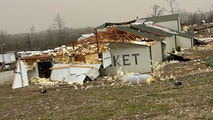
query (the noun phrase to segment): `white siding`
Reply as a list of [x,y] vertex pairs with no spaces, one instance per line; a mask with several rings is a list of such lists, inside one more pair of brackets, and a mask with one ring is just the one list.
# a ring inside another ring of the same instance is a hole
[[175,42],[175,38],[173,35],[172,37],[169,37],[165,38],[166,46],[166,48],[165,53],[168,54],[166,53],[171,53],[172,50],[176,48]]
[[19,60],[18,60],[16,64],[17,70],[16,68],[16,72],[15,72],[13,81],[12,85],[12,89],[20,88],[21,87],[28,86],[29,84],[27,72],[27,68],[23,61]]
[[175,21],[171,21],[159,22],[155,23],[161,26],[169,28],[173,30],[179,31],[180,27],[177,21],[178,20],[173,20]]
[[179,36],[177,36],[176,38],[177,44],[177,46],[180,46],[182,48],[192,48],[193,46],[193,40],[190,38]]
[[105,75],[116,75],[117,73],[117,68],[119,67],[118,63],[122,67],[122,71],[125,72],[135,72],[140,73],[151,72],[151,66],[150,51],[148,46],[137,45],[133,44],[128,44],[114,43],[109,45],[110,49],[112,61],[112,66],[110,66],[105,69],[104,70]]
[[163,58],[162,53],[162,49],[161,42],[159,42],[155,43],[155,44],[151,46],[151,50],[152,60],[154,62],[158,62],[156,63],[162,62]]
[[102,53],[103,59],[103,67],[105,68],[111,65],[112,63],[111,59],[111,55],[109,51],[105,52]]

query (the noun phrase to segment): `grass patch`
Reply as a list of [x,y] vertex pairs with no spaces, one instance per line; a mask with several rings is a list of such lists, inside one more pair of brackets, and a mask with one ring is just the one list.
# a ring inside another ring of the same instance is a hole
[[128,114],[138,113],[139,111],[139,113],[142,112],[142,113],[144,112],[157,111],[166,112],[169,108],[168,109],[167,105],[163,104],[152,104],[138,103],[133,103],[125,106],[125,110],[126,110]]
[[152,94],[148,94],[147,96],[152,97],[165,98],[175,98],[179,96],[179,94],[177,93],[158,93],[160,94],[154,93],[150,93]]
[[[213,78],[212,73],[196,75],[192,77],[186,77],[178,79],[184,83],[180,86],[176,86],[170,82],[159,82],[148,85],[143,84],[139,86],[119,86],[93,87],[86,90],[82,89],[75,90],[68,87],[65,89],[58,87],[54,89],[47,89],[47,93],[43,94],[39,93],[38,87],[29,86],[22,89],[12,90],[10,85],[2,86],[3,90],[1,91],[0,102],[0,116],[2,116],[2,119],[39,119],[78,119],[82,120],[99,119],[136,119],[135,117],[137,114],[139,118],[144,119],[149,119],[156,118],[164,116],[163,115],[176,117],[178,119],[188,119],[190,113],[193,114],[199,112],[205,106],[208,112],[213,109],[209,107],[213,105],[213,100],[211,99],[213,90],[212,87],[213,82],[212,81]],[[204,112],[203,114],[206,118],[210,118],[212,113]],[[185,109],[189,108],[187,112],[182,114],[178,114]],[[209,96],[206,101],[204,101],[206,96]],[[202,116],[193,116],[193,118],[200,117]],[[57,92],[56,89],[61,89]],[[194,111],[190,111],[193,109]]]

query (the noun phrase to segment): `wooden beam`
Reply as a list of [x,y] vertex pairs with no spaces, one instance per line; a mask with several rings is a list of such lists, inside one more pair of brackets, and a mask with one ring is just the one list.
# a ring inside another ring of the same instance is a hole
[[93,66],[88,66],[74,65],[66,65],[68,66],[63,66],[53,67],[49,69],[51,70],[62,69],[66,69],[70,67],[84,68],[93,68]]

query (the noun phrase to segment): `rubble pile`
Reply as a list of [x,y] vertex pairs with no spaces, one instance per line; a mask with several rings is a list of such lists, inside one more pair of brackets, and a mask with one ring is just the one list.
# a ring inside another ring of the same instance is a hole
[[157,65],[154,69],[153,76],[157,77],[155,78],[157,79],[165,81],[166,80],[175,80],[181,77],[197,74],[202,73],[209,72],[213,71],[213,70],[208,64],[212,63],[212,59],[208,57],[213,55],[213,50],[208,48],[212,48],[212,45],[210,44],[207,45],[197,46],[192,49],[187,49],[181,52],[182,55],[187,57],[188,55],[188,58],[192,57],[192,60],[186,62],[180,61],[176,61],[164,62]]

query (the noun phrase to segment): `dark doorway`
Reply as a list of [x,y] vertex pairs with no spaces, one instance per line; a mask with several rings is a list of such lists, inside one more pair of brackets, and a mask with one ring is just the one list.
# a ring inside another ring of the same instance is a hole
[[38,66],[39,76],[41,78],[49,78],[51,73],[50,67],[51,69],[52,66],[52,62],[50,61],[40,61],[42,62],[38,62]]

